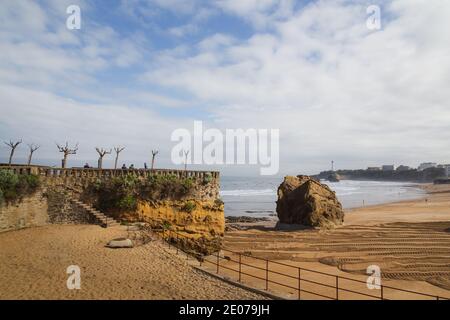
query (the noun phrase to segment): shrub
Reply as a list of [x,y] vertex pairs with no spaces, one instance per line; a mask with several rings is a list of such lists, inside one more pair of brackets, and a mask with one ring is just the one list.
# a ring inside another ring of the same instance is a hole
[[196,206],[195,202],[191,201],[187,201],[189,202],[186,202],[182,208],[182,210],[188,213],[192,213],[196,208]]
[[0,170],[0,205],[4,202],[8,202],[18,200],[21,196],[33,193],[38,187],[40,183],[38,176],[34,175],[16,175],[13,171],[9,170]]
[[185,178],[181,181],[182,191],[183,194],[186,194],[190,192],[194,185],[194,181],[193,178],[189,177],[190,178]]
[[132,195],[129,194],[124,196],[117,201],[117,207],[121,208],[119,209],[130,210],[135,210],[137,207],[137,202],[136,198]]
[[18,183],[19,181],[19,176],[12,171],[10,170],[0,170],[0,188],[3,190],[14,189]]
[[163,229],[166,230],[170,229],[171,227],[171,223],[167,221],[163,221],[162,226]]
[[203,184],[205,185],[211,182],[213,178],[212,177],[211,173],[207,172],[209,173],[205,173],[203,177]]

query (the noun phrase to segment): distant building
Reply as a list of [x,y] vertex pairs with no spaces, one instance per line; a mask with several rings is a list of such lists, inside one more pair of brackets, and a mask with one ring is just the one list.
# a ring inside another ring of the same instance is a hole
[[409,167],[409,166],[401,165],[397,167],[396,171],[408,171],[412,169]]
[[383,165],[382,167],[382,171],[394,171],[394,165]]
[[421,163],[418,168],[419,171],[421,171],[431,168],[435,168],[437,167],[437,163],[428,162],[426,163]]
[[449,177],[450,169],[450,164],[441,164],[436,167],[440,168],[444,168],[445,170],[445,174],[447,178]]
[[368,166],[367,171],[381,171],[381,168],[379,167],[369,167]]

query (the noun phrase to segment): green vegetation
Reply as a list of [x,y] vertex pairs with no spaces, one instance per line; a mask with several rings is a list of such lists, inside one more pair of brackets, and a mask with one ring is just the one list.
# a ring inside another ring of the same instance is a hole
[[98,206],[100,210],[112,210],[116,209],[125,210],[136,210],[139,199],[146,200],[178,199],[189,194],[195,187],[196,181],[190,177],[179,177],[175,175],[152,175],[147,178],[144,178],[131,174],[123,176],[115,177],[110,180],[97,180],[93,185],[93,189],[98,195]]
[[128,210],[132,210],[136,208],[137,206],[137,200],[133,195],[129,194],[128,194],[124,196],[117,201],[117,207],[121,209]]
[[2,169],[0,172],[0,204],[13,202],[18,200],[25,195],[33,194],[39,186],[40,182],[38,176],[34,175],[19,175],[10,170]]
[[203,179],[203,184],[205,185],[210,183],[213,179],[211,173],[207,172],[209,173],[204,174]]
[[184,177],[180,178],[175,175],[153,175],[148,177],[147,181],[147,185],[143,185],[145,192],[152,194],[156,193],[163,198],[167,198],[181,196],[189,194],[193,188],[195,184],[194,178],[188,177]]
[[168,230],[171,229],[171,223],[165,220],[166,221],[163,221],[162,225],[161,225],[164,230]]
[[196,206],[195,202],[191,201],[187,201],[189,202],[186,202],[182,208],[182,210],[188,213],[192,213],[196,208]]
[[98,194],[98,206],[100,210],[122,209],[123,210],[135,210],[137,207],[137,196],[136,187],[139,182],[138,177],[131,175],[127,175],[125,176],[115,177],[110,180],[97,180],[94,185],[94,189]]

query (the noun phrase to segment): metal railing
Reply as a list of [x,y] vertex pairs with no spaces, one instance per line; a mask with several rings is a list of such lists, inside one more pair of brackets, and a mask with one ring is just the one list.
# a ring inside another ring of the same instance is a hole
[[[180,248],[179,243],[180,238],[185,238],[192,242],[192,239],[175,231],[162,229],[162,231],[154,231],[162,240],[166,241],[169,247],[175,247],[177,255],[181,251],[185,253],[188,260],[190,254],[200,261],[200,265],[205,264],[211,264],[214,268],[216,273],[219,274],[221,269],[227,270],[235,274],[238,282],[243,284],[243,276],[259,280],[264,282],[264,290],[268,292],[271,288],[270,285],[281,286],[297,293],[297,299],[302,299],[302,294],[309,294],[314,296],[331,300],[344,300],[343,293],[349,293],[360,297],[378,300],[392,300],[387,297],[396,293],[411,295],[424,299],[441,300],[449,300],[449,298],[395,287],[381,284],[379,288],[379,294],[371,294],[351,289],[344,282],[350,282],[354,284],[361,284],[363,288],[367,289],[367,282],[365,281],[305,268],[284,263],[263,258],[256,257],[243,253],[221,248],[220,251],[232,254],[235,258],[228,256],[221,256],[219,251],[212,255],[199,257],[198,252]],[[319,275],[330,279],[328,283],[306,278],[306,274],[310,274]],[[309,288],[305,288],[305,284],[313,285],[315,289],[326,288],[334,294],[325,294]],[[296,283],[296,286],[280,282],[274,279],[275,275],[279,277],[283,277]],[[280,266],[294,270],[291,274],[275,270],[272,266]],[[250,268],[258,271],[265,275],[263,276],[243,271],[243,267]],[[256,260],[262,263],[263,267],[255,264],[244,262],[243,258]],[[229,263],[235,263],[236,268],[231,267]],[[225,263],[221,263],[224,259]]]

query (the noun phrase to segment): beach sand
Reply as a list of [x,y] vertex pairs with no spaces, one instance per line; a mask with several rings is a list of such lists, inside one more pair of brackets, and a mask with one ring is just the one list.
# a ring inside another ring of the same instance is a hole
[[[321,231],[312,229],[293,231],[281,231],[274,229],[276,221],[238,224],[239,230],[230,231],[226,233],[224,244],[225,248],[237,252],[247,253],[254,257],[272,260],[295,266],[366,281],[367,277],[366,270],[369,265],[380,266],[383,284],[395,287],[427,293],[434,296],[450,297],[450,186],[440,185],[422,185],[428,194],[421,199],[354,209],[346,212],[344,225],[331,230]],[[291,274],[291,279],[270,272],[269,276],[276,281],[297,288],[297,270],[271,263],[269,269],[278,272]],[[385,290],[384,297],[390,299],[431,299],[435,298],[397,292],[396,290]],[[365,283],[353,283],[349,281],[340,283],[342,287],[377,296],[382,293],[366,289]],[[334,285],[332,277],[320,275],[304,271],[302,278]],[[286,297],[297,298],[298,291],[271,284],[272,291]],[[336,294],[332,288],[325,288],[309,283],[309,289],[333,298]],[[265,282],[247,276],[245,282],[264,288]],[[246,257],[247,264],[266,268],[265,262]],[[357,299],[364,297],[344,291],[340,293],[340,298]],[[245,272],[259,275],[265,279],[265,271],[246,267]],[[322,298],[315,295],[302,294],[307,299]],[[237,255],[224,251],[232,259],[237,260]],[[237,264],[230,261],[229,267],[236,268]],[[232,276],[237,272],[228,272]]]
[[[331,230],[322,231],[311,229],[292,231],[281,231],[274,229],[275,221],[238,224],[240,230],[226,231],[223,248],[251,255],[251,257],[241,257],[241,280],[245,284],[271,292],[285,298],[299,299],[297,276],[301,267],[301,299],[366,299],[370,298],[345,290],[350,290],[374,296],[381,296],[380,290],[368,290],[365,283],[367,278],[366,269],[370,264],[381,267],[383,285],[426,293],[430,296],[403,293],[385,287],[383,293],[385,299],[434,299],[438,296],[450,298],[450,186],[424,185],[425,190],[429,193],[422,199],[374,206],[350,210],[346,213],[344,225]],[[104,246],[111,239],[129,236],[124,226],[105,229],[95,225],[51,225],[43,227],[26,229],[0,234],[0,299],[262,299],[263,296],[244,290],[208,276],[190,266],[183,255],[178,256],[171,252],[157,240],[131,249],[109,249]],[[238,280],[238,263],[238,256],[225,249],[222,253],[229,261],[221,260],[220,274],[234,280]],[[81,269],[81,290],[68,290],[66,286],[66,268],[70,265],[78,265]],[[205,262],[202,267],[214,274],[217,270],[216,266]],[[362,282],[341,279],[336,279],[335,274]],[[331,275],[322,275],[307,270],[323,272]],[[269,263],[254,258],[270,259]],[[337,280],[340,290],[334,290]],[[268,274],[271,282],[264,281]],[[292,288],[287,288],[279,284],[285,284]],[[278,266],[277,262],[286,263]]]
[[[44,227],[25,229],[0,234],[0,299],[263,299],[263,297],[228,284],[194,269],[187,264],[185,256],[181,257],[169,252],[158,240],[130,249],[106,249],[105,244],[112,239],[127,236],[126,227],[120,226],[105,229],[95,225],[50,225]],[[81,269],[81,290],[67,290],[66,280],[69,276],[66,272],[68,265],[78,265]]]

